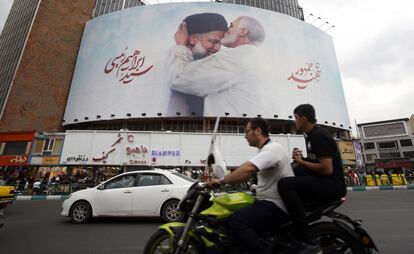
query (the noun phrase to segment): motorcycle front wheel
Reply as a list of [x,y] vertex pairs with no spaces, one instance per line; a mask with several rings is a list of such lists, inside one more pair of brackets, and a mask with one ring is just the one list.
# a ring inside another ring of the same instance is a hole
[[315,237],[319,243],[322,249],[324,254],[361,254],[366,253],[361,243],[357,239],[359,238],[352,231],[346,232],[338,227],[335,223],[331,222],[320,222],[312,225],[312,230]]
[[[146,245],[144,250],[144,254],[173,254],[176,246],[177,239],[173,239],[169,233],[162,229],[160,229],[152,235]],[[189,242],[186,248],[182,253],[185,254],[200,254],[204,253],[197,242],[194,241],[194,239],[190,238]]]

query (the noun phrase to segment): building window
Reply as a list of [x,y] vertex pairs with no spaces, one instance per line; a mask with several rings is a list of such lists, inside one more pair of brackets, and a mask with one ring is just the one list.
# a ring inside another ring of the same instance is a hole
[[6,142],[5,145],[2,156],[3,155],[19,155],[26,154],[26,153],[28,142],[24,141],[13,141],[11,142]]
[[400,143],[401,147],[413,146],[412,140],[410,139],[403,139],[399,141],[401,142]]
[[375,161],[376,158],[377,160],[377,155],[375,154],[367,154],[366,157],[367,161]]
[[364,149],[366,150],[375,149],[375,143],[371,142],[369,143],[364,143]]
[[405,151],[407,152],[403,152],[404,157],[407,158],[414,158],[414,151]]
[[54,139],[46,139],[44,143],[42,155],[51,155],[53,150],[53,148],[55,141]]
[[385,150],[380,150],[380,158],[382,159],[395,158],[399,158],[401,157],[400,153],[398,149],[383,149]]
[[396,141],[388,141],[386,142],[379,142],[377,143],[379,148],[381,149],[394,148],[398,148],[397,143]]
[[54,145],[52,155],[59,155],[62,149],[63,141],[63,139],[56,139],[54,143]]
[[33,155],[40,155],[42,152],[44,145],[44,141],[43,139],[39,139],[35,141],[35,147],[34,145]]

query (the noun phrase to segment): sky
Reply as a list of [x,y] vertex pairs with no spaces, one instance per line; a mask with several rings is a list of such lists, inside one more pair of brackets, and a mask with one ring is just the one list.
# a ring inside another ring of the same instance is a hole
[[[306,19],[305,21],[318,27],[322,25],[321,29],[326,31],[331,25],[336,26],[327,31],[333,38],[342,79],[350,120],[354,125],[355,121],[360,123],[410,117],[414,112],[414,52],[413,48],[414,42],[414,19],[410,13],[414,8],[414,2],[410,0],[326,0],[299,0],[299,4],[303,7]],[[13,0],[0,0],[0,31],[2,29]],[[146,0],[146,3],[183,2],[183,0],[176,1],[166,0]]]
[[12,4],[13,2],[13,0],[0,0],[0,33],[3,30],[4,24],[5,23],[9,12]]

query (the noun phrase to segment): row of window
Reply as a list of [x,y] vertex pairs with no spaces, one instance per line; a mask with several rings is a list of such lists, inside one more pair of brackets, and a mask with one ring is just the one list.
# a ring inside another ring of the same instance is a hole
[[402,147],[409,147],[413,146],[413,143],[411,139],[402,139],[400,140],[399,141],[399,146],[397,140],[392,141],[388,141],[378,142],[375,144],[374,142],[370,142],[364,143],[364,148],[365,150],[369,150],[376,149],[376,147],[379,149],[397,148]]
[[[63,139],[59,138],[59,139],[52,138],[54,139],[41,139],[35,140],[33,155],[59,155],[61,151],[63,143]],[[29,154],[31,145],[32,142],[28,141],[10,141],[6,142],[0,142],[0,155],[9,156],[16,155]]]
[[[389,152],[384,152],[379,154],[379,158],[383,159],[401,158],[401,154],[398,152],[393,151]],[[377,154],[367,154],[365,155],[367,163],[368,162],[372,162],[374,161],[378,158]],[[404,151],[403,153],[403,157],[406,158],[414,158],[414,151]]]

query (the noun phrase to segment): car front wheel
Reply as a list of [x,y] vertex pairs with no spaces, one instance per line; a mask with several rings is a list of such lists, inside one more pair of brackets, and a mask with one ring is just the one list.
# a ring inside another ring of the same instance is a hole
[[178,208],[179,201],[177,200],[168,200],[163,206],[161,212],[161,216],[165,221],[169,222],[173,222],[180,221],[183,219],[184,215]]
[[90,218],[92,213],[92,210],[90,204],[85,201],[78,201],[80,202],[76,202],[72,207],[70,211],[70,217],[72,222],[78,224],[86,223]]

